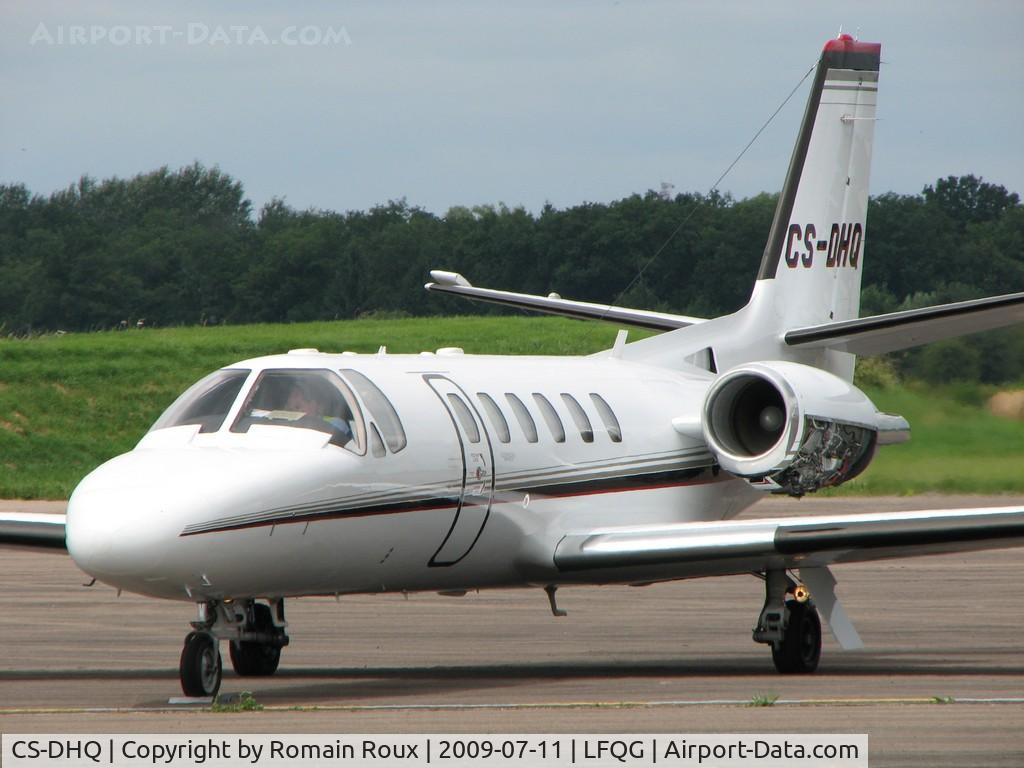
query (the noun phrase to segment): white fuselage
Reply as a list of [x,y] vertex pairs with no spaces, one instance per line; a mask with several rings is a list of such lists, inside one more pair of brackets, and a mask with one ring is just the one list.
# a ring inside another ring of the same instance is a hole
[[[619,525],[654,525],[731,518],[759,497],[746,483],[718,470],[704,443],[674,430],[673,417],[696,417],[713,376],[697,368],[673,371],[605,356],[571,358],[471,356],[457,353],[412,355],[329,355],[306,351],[242,362],[228,368],[248,372],[219,429],[201,432],[195,423],[152,430],[134,450],[101,466],[81,483],[69,503],[66,529],[69,550],[81,569],[119,588],[165,598],[192,600],[410,590],[452,590],[582,581],[616,581],[615,573],[563,576],[551,559],[558,541],[568,533]],[[324,432],[290,426],[259,426],[237,432],[248,393],[262,372],[308,370],[335,372],[358,371],[375,384],[397,411],[407,443],[396,452],[371,438],[385,431],[379,407],[358,396],[362,452],[334,444]],[[525,428],[513,400],[517,397],[529,414]],[[557,417],[552,430],[542,400],[549,402]],[[502,414],[497,419],[482,397],[487,395]]]

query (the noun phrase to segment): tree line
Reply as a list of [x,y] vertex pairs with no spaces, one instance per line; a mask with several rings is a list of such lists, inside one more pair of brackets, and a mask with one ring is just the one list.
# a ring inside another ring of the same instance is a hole
[[[297,210],[277,198],[255,212],[240,183],[221,171],[196,164],[176,170],[164,168],[128,179],[82,180],[48,196],[34,195],[22,184],[0,185],[0,324],[5,334],[112,328],[144,318],[147,325],[300,321],[353,318],[369,314],[431,315],[505,310],[426,293],[422,288],[432,267],[459,271],[477,285],[661,310],[710,317],[740,308],[749,297],[778,195],[762,194],[739,200],[719,193],[637,194],[609,203],[586,203],[561,209],[546,204],[538,213],[502,205],[453,207],[441,216],[397,199],[364,211]],[[1024,289],[1024,209],[1017,194],[969,175],[939,179],[917,195],[883,194],[870,199],[864,257],[862,315]],[[897,357],[900,367],[948,369],[971,378],[999,381],[1024,377],[1024,344],[1019,333],[1005,332]]]

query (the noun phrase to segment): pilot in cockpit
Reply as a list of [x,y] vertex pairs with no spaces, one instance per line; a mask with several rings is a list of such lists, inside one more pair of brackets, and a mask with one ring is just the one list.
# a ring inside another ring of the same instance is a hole
[[339,393],[328,386],[322,386],[320,379],[295,377],[291,382],[291,388],[287,395],[283,410],[301,414],[295,425],[331,432],[333,436],[332,442],[342,446],[352,439],[352,431],[347,419],[343,418],[344,414],[348,410]]
[[303,413],[307,416],[314,417],[323,417],[327,412],[327,406],[313,395],[307,382],[295,378],[291,383],[291,387],[286,397],[283,410]]
[[263,376],[254,389],[236,427],[235,431],[247,431],[250,425],[261,423],[291,426],[331,433],[331,443],[343,447],[353,439],[353,431],[350,423],[351,411],[340,391],[316,373],[303,373],[270,371]]

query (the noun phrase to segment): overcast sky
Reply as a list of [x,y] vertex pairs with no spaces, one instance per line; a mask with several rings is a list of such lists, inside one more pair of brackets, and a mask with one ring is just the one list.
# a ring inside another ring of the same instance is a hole
[[[441,214],[451,206],[502,202],[536,210],[547,201],[560,206],[611,200],[671,183],[677,191],[706,191],[815,61],[824,41],[842,29],[884,46],[871,192],[915,193],[942,175],[974,173],[1024,194],[1024,2],[1001,2],[665,2],[626,0],[591,2],[425,2],[47,2],[6,0],[0,10],[0,75],[4,104],[0,130],[0,182],[24,182],[34,192],[49,193],[87,174],[104,179],[199,161],[238,178],[257,207],[278,195],[297,208],[362,209],[398,197]],[[810,80],[721,185],[739,198],[780,188]]]

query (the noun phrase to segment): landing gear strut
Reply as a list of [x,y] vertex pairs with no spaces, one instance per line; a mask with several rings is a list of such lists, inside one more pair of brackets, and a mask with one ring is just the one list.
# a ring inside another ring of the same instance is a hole
[[821,648],[821,623],[816,609],[805,586],[795,582],[782,570],[769,570],[765,574],[766,599],[753,634],[754,641],[772,645],[772,658],[778,672],[786,674],[813,673],[819,664]]
[[179,664],[180,681],[184,694],[190,697],[211,698],[216,696],[222,680],[222,663],[218,641],[225,639],[229,640],[229,653],[233,668],[239,676],[270,676],[277,670],[282,647],[288,645],[283,599],[270,600],[268,605],[248,599],[237,601],[210,601],[197,604],[198,618],[192,623],[193,631],[186,636]]

